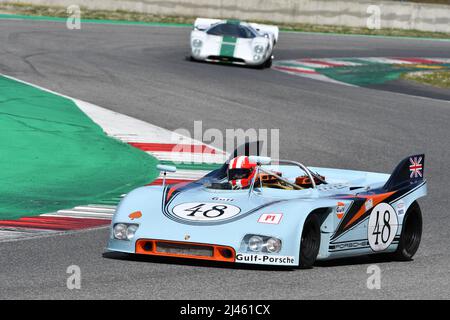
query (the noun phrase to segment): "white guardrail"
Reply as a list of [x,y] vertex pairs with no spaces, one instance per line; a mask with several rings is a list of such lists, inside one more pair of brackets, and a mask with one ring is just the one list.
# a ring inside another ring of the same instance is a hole
[[251,20],[268,21],[276,23],[301,23],[321,25],[331,25],[355,27],[384,28],[390,28],[450,33],[450,5],[445,5],[384,1],[373,1],[363,0],[357,1],[319,0],[215,0],[81,0],[10,0],[16,2],[67,7],[73,5],[83,6],[90,9],[111,10],[123,10],[147,13],[155,15],[222,18],[233,18],[245,20]]

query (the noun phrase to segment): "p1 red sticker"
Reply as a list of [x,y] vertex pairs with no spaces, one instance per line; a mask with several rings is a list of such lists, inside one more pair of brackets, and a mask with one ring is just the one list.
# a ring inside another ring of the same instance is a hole
[[268,214],[262,214],[258,220],[259,223],[275,224],[279,224],[282,218],[283,214],[281,213],[270,213]]

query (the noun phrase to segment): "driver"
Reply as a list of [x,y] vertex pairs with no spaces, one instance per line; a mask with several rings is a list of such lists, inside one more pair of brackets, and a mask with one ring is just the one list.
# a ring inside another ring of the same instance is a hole
[[233,189],[244,189],[250,187],[253,179],[256,173],[256,168],[257,164],[249,160],[249,157],[245,156],[239,156],[232,159],[229,163],[227,174],[228,180],[231,185]]

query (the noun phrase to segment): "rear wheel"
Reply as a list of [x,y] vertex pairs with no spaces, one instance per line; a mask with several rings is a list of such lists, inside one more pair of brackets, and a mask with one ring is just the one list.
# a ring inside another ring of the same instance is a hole
[[320,246],[320,222],[319,217],[315,214],[310,214],[306,220],[303,227],[300,246],[299,261],[299,268],[303,269],[312,268],[315,262],[319,252]]
[[410,261],[417,251],[419,247],[421,241],[422,231],[422,216],[420,208],[417,202],[414,202],[409,208],[406,213],[403,223],[402,230],[398,247],[395,253],[392,254],[393,259],[401,261]]

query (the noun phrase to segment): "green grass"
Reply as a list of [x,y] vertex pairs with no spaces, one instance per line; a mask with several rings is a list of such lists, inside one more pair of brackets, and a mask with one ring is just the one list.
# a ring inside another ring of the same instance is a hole
[[[366,28],[362,28],[339,26],[311,25],[309,24],[284,24],[276,23],[282,31],[293,31],[323,33],[332,33],[362,35],[391,36],[412,37],[450,39],[450,33],[428,32],[412,30],[390,29],[386,29],[374,30]],[[111,20],[137,22],[160,23],[192,24],[196,17],[183,17],[155,15],[136,12],[122,11],[92,10],[81,7],[81,17],[85,20]],[[22,15],[55,17],[66,18],[68,15],[65,7],[49,6],[25,4],[20,4],[12,2],[0,3],[0,13],[6,13]],[[274,22],[268,21],[254,21],[256,22],[274,24]]]
[[444,71],[426,72],[414,73],[406,74],[402,76],[403,79],[412,81],[420,83],[446,89],[450,89],[450,70],[446,70]]
[[0,219],[14,219],[23,216],[36,215],[85,204],[93,204],[106,201],[113,201],[136,187],[150,183],[160,174],[156,169],[157,159],[144,152],[110,137],[95,123],[71,100],[14,80],[0,76],[0,182]]
[[[146,14],[119,10],[114,11],[102,10],[91,10],[81,6],[81,18],[87,20],[93,19],[98,20],[117,20],[143,22],[174,23],[178,23],[182,24],[187,23],[192,24],[195,18],[175,17]],[[6,13],[22,15],[41,16],[68,18],[67,8],[56,6],[50,6],[26,4],[22,3],[6,2],[8,3],[0,3],[0,13]]]

